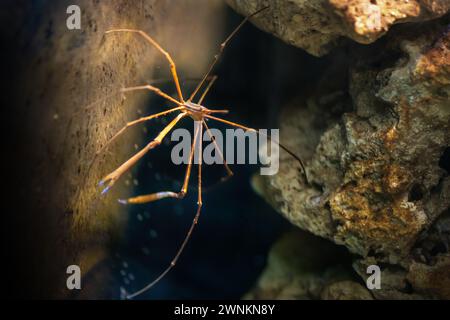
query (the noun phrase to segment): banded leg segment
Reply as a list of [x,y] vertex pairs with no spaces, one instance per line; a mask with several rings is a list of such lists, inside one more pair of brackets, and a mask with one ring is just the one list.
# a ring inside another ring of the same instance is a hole
[[211,73],[214,68],[214,67],[220,58],[225,48],[229,42],[245,23],[252,17],[269,8],[270,7],[266,6],[247,16],[231,33],[225,40],[225,41],[220,44],[219,52],[215,55],[214,59],[209,68],[202,79],[198,84],[194,91],[192,93],[188,100],[188,101],[192,101]]
[[181,103],[164,92],[158,88],[148,84],[139,86],[131,87],[123,88],[122,87],[121,92],[126,92],[140,90],[149,90],[154,92],[164,98],[178,105],[181,105]]
[[142,117],[136,120],[128,122],[124,127],[123,127],[112,137],[103,145],[101,149],[96,152],[95,156],[97,156],[101,154],[109,145],[121,135],[129,128],[137,124],[151,120],[168,114],[178,110],[182,110],[184,108],[182,107],[177,107],[165,111],[148,116]]
[[252,128],[241,125],[224,119],[209,115],[205,115],[205,117],[214,120],[230,125],[236,127],[243,129],[247,131],[256,132],[265,136],[272,141],[273,141],[295,159],[298,161],[302,169],[305,179],[306,183],[309,184],[309,182],[304,164],[300,157],[299,157],[278,141],[277,140],[272,138],[268,135],[262,133]]
[[[192,162],[195,148],[196,144],[196,137],[200,138],[199,139],[199,144],[200,152],[198,152],[199,160],[199,167],[198,176],[199,182],[198,187],[199,193],[198,197],[197,210],[193,220],[184,240],[183,241],[177,252],[167,268],[153,281],[149,284],[143,288],[136,292],[127,296],[128,299],[131,299],[137,296],[150,289],[160,281],[176,264],[185,247],[190,239],[194,229],[198,222],[200,216],[202,204],[201,191],[201,168],[202,154],[201,150],[202,132],[202,125],[196,127],[196,132],[190,155],[190,160],[188,169],[190,174],[190,169]],[[187,188],[187,181],[185,178],[185,183],[182,189]]]
[[213,76],[207,87],[198,101],[197,104],[201,105],[204,99],[218,77],[217,76]]
[[182,188],[181,188],[180,192],[165,191],[153,193],[151,194],[134,197],[127,199],[119,199],[118,201],[123,204],[141,204],[155,201],[166,198],[173,198],[180,199],[184,198],[185,194],[187,193],[188,187],[191,171],[193,161],[194,153],[194,148],[196,144],[197,140],[199,136],[199,130],[197,129],[194,134],[194,137],[190,152],[188,165],[186,171]]
[[170,69],[173,77],[177,92],[181,103],[184,103],[184,99],[182,93],[177,73],[176,66],[170,54],[166,51],[152,38],[146,33],[144,31],[136,29],[114,29],[104,32],[107,34],[117,32],[128,32],[138,34],[145,38],[145,39],[159,51],[163,54],[168,61],[170,65]]
[[100,185],[107,183],[107,187],[102,191],[102,194],[106,193],[114,184],[120,177],[124,173],[129,169],[149,151],[160,144],[161,144],[162,140],[181,119],[186,116],[186,113],[181,113],[166,126],[158,135],[154,140],[149,143],[142,149],[118,168],[114,171],[106,176],[101,180]]
[[[197,154],[198,158],[198,201],[197,203],[200,208],[202,205],[202,156],[203,156],[202,151],[202,138],[198,140],[199,145]],[[203,137],[203,123],[200,123],[199,128],[200,126],[200,137]],[[193,224],[197,224],[197,220],[199,219],[194,219]]]

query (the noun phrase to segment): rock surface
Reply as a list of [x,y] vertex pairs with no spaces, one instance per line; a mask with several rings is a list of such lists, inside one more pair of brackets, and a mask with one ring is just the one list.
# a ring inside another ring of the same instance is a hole
[[[302,231],[296,230],[285,234],[272,248],[269,254],[267,266],[255,287],[243,298],[248,299],[319,299],[322,295],[326,298],[344,299],[351,296],[370,299],[371,295],[367,290],[355,281],[355,276],[351,269],[350,257],[344,248],[340,248],[325,240]],[[357,288],[356,292],[345,288]]]
[[[101,178],[129,158],[141,142],[137,131],[130,131],[125,139],[119,139],[88,171],[94,153],[128,121],[140,117],[139,109],[145,109],[143,104],[152,95],[148,93],[129,93],[125,98],[120,92],[121,87],[141,85],[155,77],[170,79],[169,63],[141,37],[131,34],[103,34],[110,28],[138,28],[150,34],[174,56],[181,79],[197,77],[204,72],[219,43],[224,5],[216,1],[205,1],[195,9],[196,20],[185,12],[193,9],[191,0],[179,1],[176,6],[164,1],[127,1],[123,0],[99,1],[80,0],[75,2],[81,9],[81,30],[68,30],[66,26],[67,12],[63,2],[39,1],[39,5],[30,3],[15,2],[9,6],[22,14],[12,23],[11,38],[17,41],[21,55],[19,70],[13,70],[17,76],[17,128],[21,128],[18,155],[27,164],[14,179],[27,182],[16,189],[26,207],[15,229],[33,235],[33,241],[27,241],[21,251],[23,261],[40,261],[34,272],[33,283],[25,280],[27,288],[39,291],[32,294],[33,298],[61,297],[67,294],[65,279],[67,265],[79,264],[84,274],[105,255],[105,244],[121,236],[126,218],[123,208],[116,201],[118,193],[123,197],[127,195],[129,187],[118,183],[109,196],[100,198],[100,190],[97,185]],[[185,33],[196,34],[187,38]]]
[[334,47],[341,42],[343,37],[349,38],[361,43],[372,43],[388,31],[392,25],[399,23],[424,21],[444,15],[450,8],[450,1],[446,0],[277,0],[273,1],[257,0],[226,0],[230,5],[241,14],[248,15],[265,6],[270,5],[270,8],[263,13],[253,18],[254,23],[262,29],[273,34],[288,43],[304,49],[311,54],[321,56],[327,53]]
[[374,300],[367,288],[356,282],[352,281],[340,281],[331,284],[324,289],[321,294],[321,299],[324,300]]
[[375,298],[449,298],[448,290],[450,263],[447,253],[450,247],[448,221],[450,202],[449,152],[450,128],[450,31],[447,17],[434,22],[401,28],[371,46],[354,46],[349,59],[349,80],[342,70],[345,66],[330,68],[322,83],[317,83],[317,93],[296,100],[286,107],[281,117],[281,139],[306,160],[310,185],[306,184],[299,169],[289,157],[283,159],[278,174],[257,183],[259,192],[290,221],[301,228],[345,246],[358,257],[354,267],[363,279],[367,278],[366,267],[373,264],[382,265],[382,289],[373,291]]

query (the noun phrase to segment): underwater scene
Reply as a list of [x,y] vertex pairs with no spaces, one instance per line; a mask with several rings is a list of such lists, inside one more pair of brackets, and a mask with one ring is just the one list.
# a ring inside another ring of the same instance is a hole
[[[5,0],[0,3],[2,30],[7,55],[5,101],[8,165],[4,166],[8,184],[3,229],[3,249],[8,275],[6,291],[12,299],[93,300],[255,301],[251,310],[237,309],[238,314],[273,314],[271,301],[298,300],[450,300],[450,1],[268,0]],[[196,309],[176,310],[174,314],[195,315]]]

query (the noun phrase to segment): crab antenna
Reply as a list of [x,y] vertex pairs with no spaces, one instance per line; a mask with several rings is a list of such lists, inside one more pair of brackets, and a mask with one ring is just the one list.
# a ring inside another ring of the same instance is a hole
[[228,43],[233,37],[242,27],[250,18],[269,8],[271,6],[266,6],[249,15],[244,18],[241,22],[231,33],[226,39],[225,41],[221,43],[220,47],[219,52],[215,55],[214,60],[211,64],[208,70],[189,98],[188,101],[192,101],[206,80],[208,78],[214,67],[218,61],[225,48]]

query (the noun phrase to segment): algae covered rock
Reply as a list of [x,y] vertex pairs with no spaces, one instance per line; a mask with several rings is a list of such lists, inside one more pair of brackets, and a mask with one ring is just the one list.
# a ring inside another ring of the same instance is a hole
[[346,280],[348,281],[342,281],[333,283],[328,286],[322,291],[321,296],[321,300],[374,300],[367,288],[360,284],[356,282]]
[[[270,251],[267,265],[257,284],[244,298],[249,299],[318,299],[322,297],[331,299],[338,297],[343,298],[356,296],[369,299],[371,298],[370,292],[355,281],[355,274],[351,268],[351,258],[344,248],[336,246],[330,242],[302,231],[296,230],[287,233],[273,245]],[[358,290],[351,293],[345,289],[346,286],[352,288],[356,287]]]
[[450,75],[449,70],[450,31],[447,17],[426,24],[401,26],[371,46],[354,46],[348,62],[348,77],[336,69],[331,77],[327,73],[325,79],[335,79],[322,89],[319,82],[316,94],[298,98],[286,107],[281,117],[281,140],[306,159],[310,185],[306,184],[299,169],[290,158],[283,158],[279,174],[259,182],[259,192],[290,221],[301,228],[345,246],[362,260],[354,265],[363,279],[367,278],[366,267],[372,264],[383,265],[382,274],[385,286],[373,292],[376,298],[447,298],[446,281],[438,283],[432,279],[449,276],[442,270],[448,269],[449,233],[445,217],[450,206],[449,150],[450,132]]
[[392,25],[399,23],[424,21],[442,16],[450,9],[450,2],[446,0],[414,0],[402,1],[380,0],[375,1],[367,0],[279,0],[272,1],[253,0],[227,0],[230,5],[241,14],[247,15],[265,6],[270,5],[269,9],[264,13],[253,18],[254,23],[260,28],[275,35],[290,44],[304,49],[309,53],[317,56],[321,56],[327,53],[346,38],[362,43],[372,43],[388,31]]

